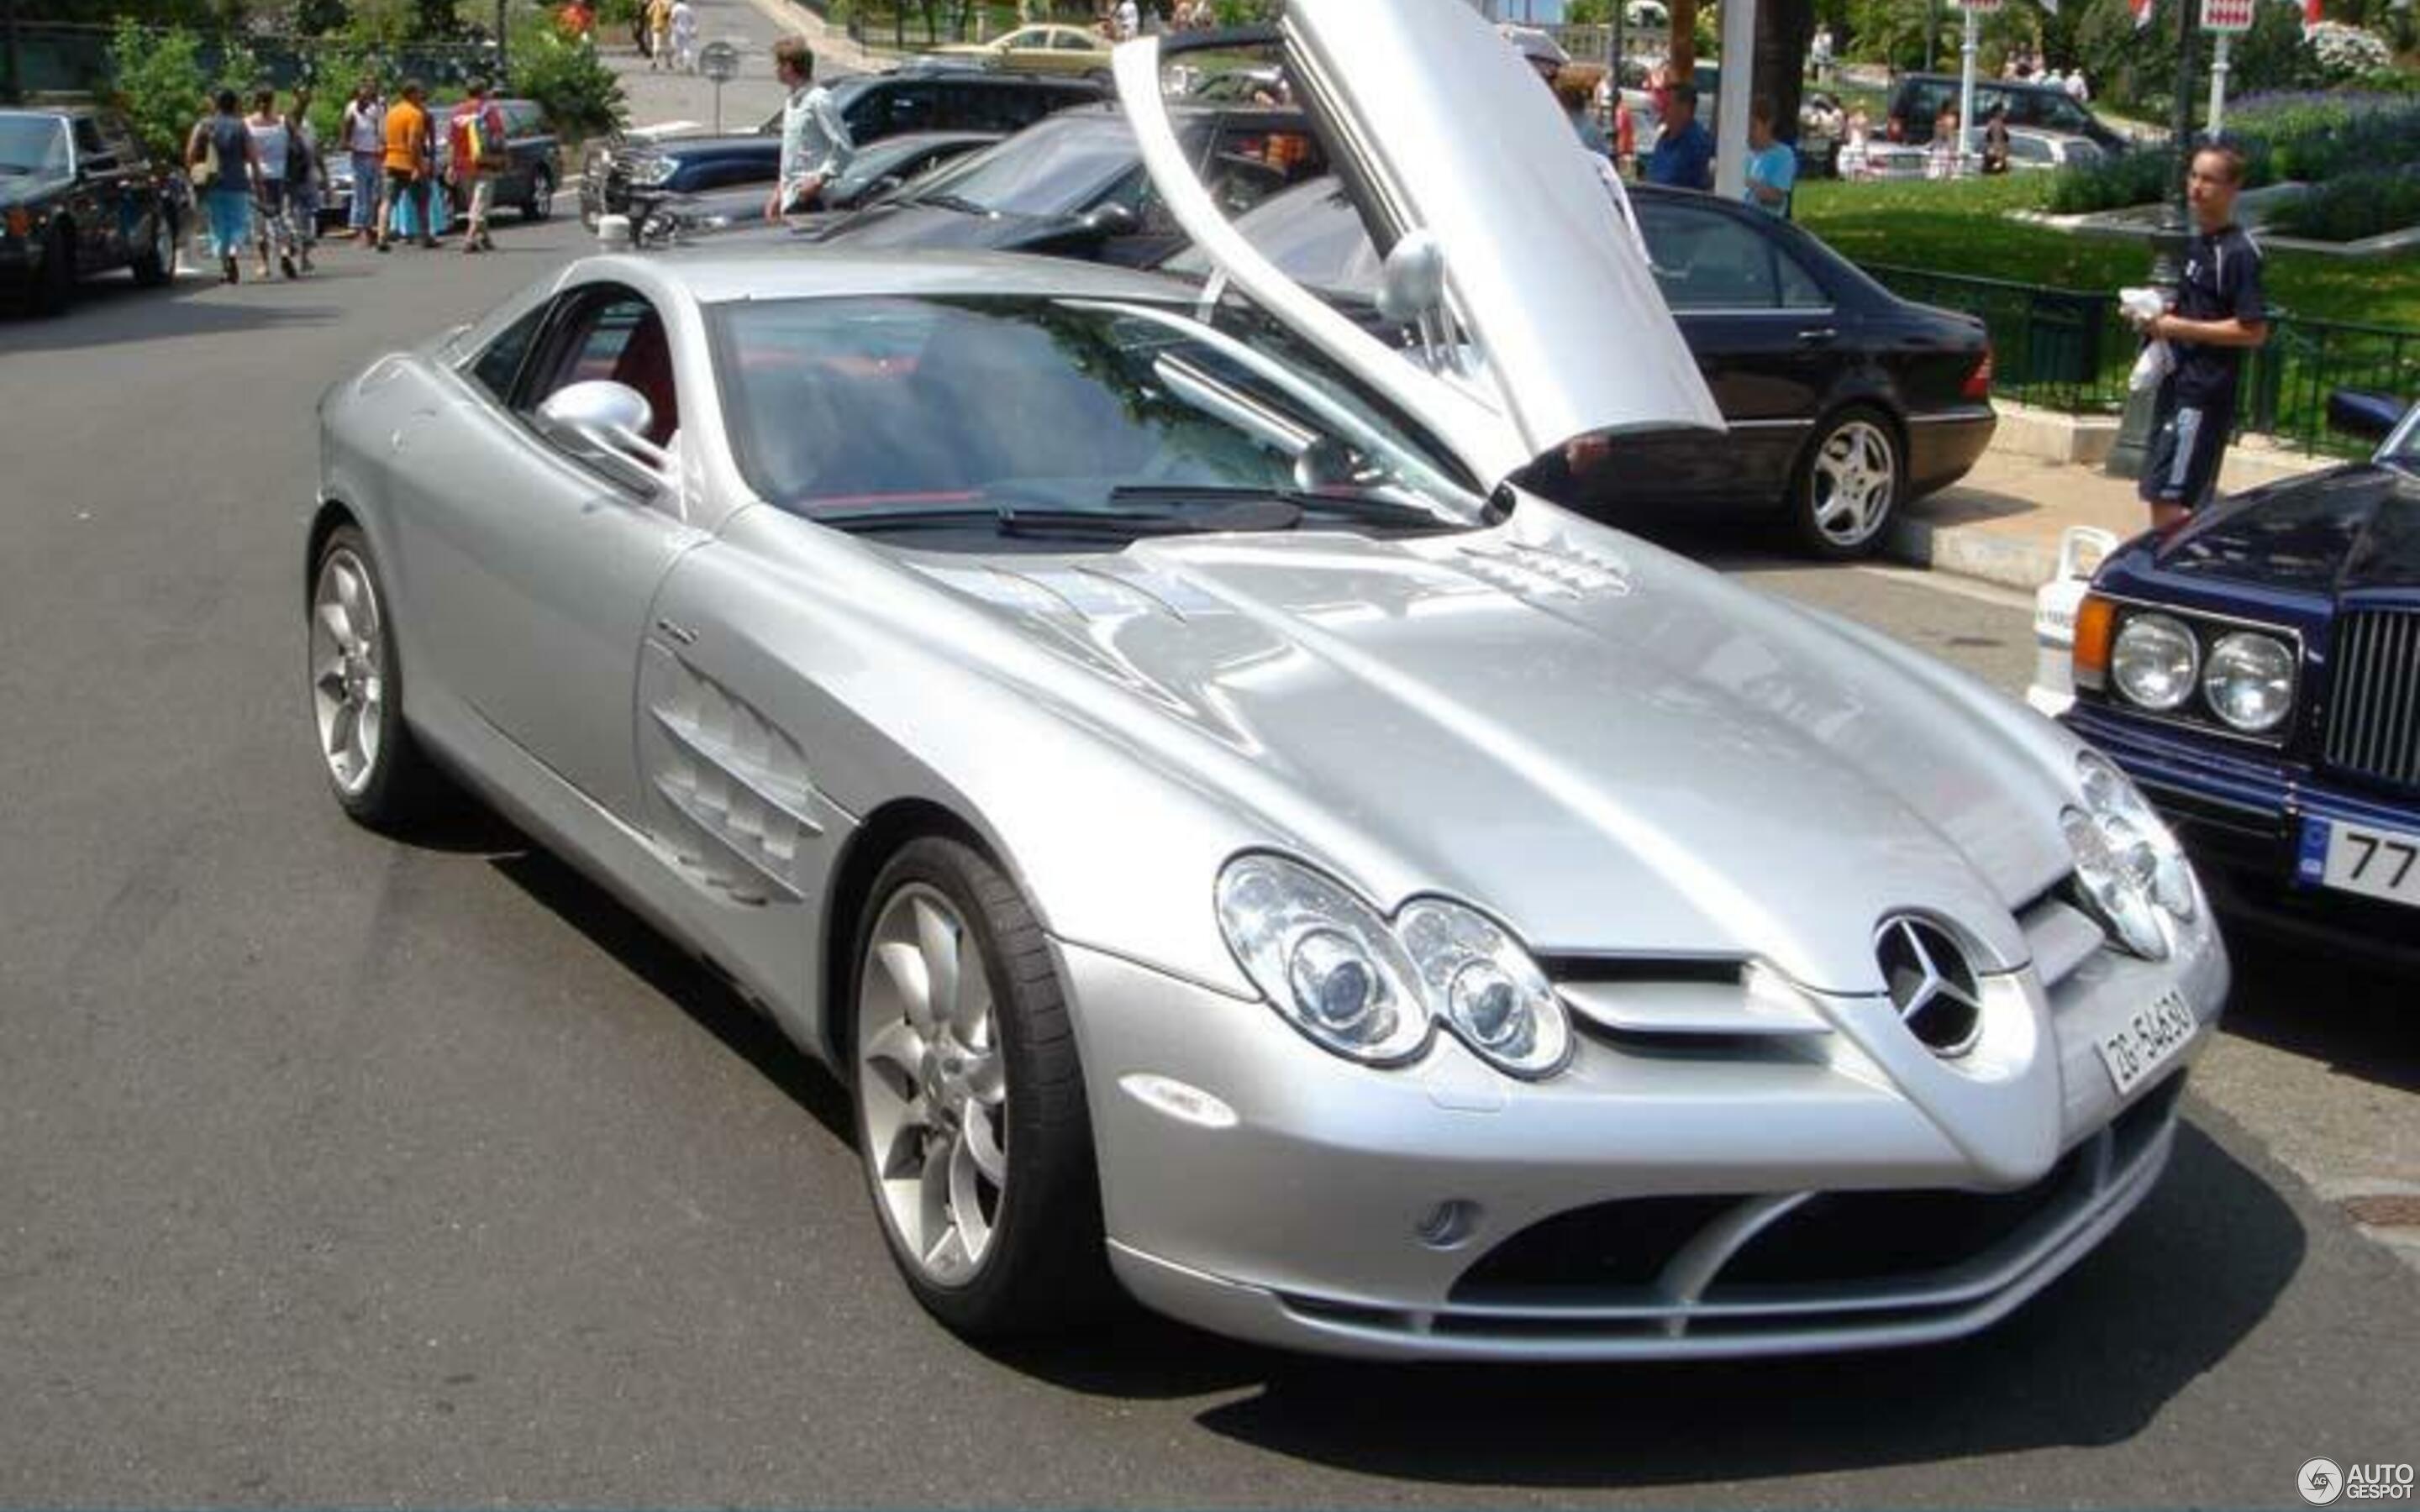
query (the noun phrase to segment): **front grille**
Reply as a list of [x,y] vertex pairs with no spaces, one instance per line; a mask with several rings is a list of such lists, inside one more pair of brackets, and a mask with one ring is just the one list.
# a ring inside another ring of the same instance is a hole
[[2420,787],[2420,610],[2366,610],[2344,614],[2337,622],[2331,702],[2325,733],[2324,762],[2334,770],[2402,787]]

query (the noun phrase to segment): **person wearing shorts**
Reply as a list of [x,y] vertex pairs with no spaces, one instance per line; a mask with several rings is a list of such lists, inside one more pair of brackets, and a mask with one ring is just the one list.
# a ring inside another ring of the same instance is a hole
[[[433,159],[428,116],[423,103],[425,89],[416,78],[403,84],[400,100],[388,111],[385,122],[385,144],[381,162],[386,190],[380,209],[376,246],[380,253],[389,250],[396,213],[406,197],[424,196],[432,177],[425,169]],[[420,245],[435,247],[433,208],[425,202],[420,205]]]
[[2259,248],[2232,218],[2243,174],[2243,157],[2231,146],[2212,145],[2195,151],[2188,178],[2188,197],[2196,227],[2187,246],[2183,275],[2172,308],[2140,323],[2146,338],[2170,342],[2175,366],[2161,385],[2153,430],[2137,492],[2150,509],[2154,530],[2172,530],[2211,499],[2234,422],[2244,350],[2261,346],[2268,336]]

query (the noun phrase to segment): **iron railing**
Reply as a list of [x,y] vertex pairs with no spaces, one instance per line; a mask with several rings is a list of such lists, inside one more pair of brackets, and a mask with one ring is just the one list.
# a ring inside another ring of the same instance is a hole
[[[1988,326],[1994,351],[1994,392],[2018,402],[2074,412],[2115,412],[2124,407],[2138,342],[2118,312],[2115,291],[2083,291],[1876,264],[1865,270],[1903,298],[1978,316]],[[2326,420],[2328,394],[2339,389],[2357,389],[2420,400],[2420,331],[2305,318],[2272,311],[2269,342],[2250,355],[2239,401],[2238,430],[2266,436],[2306,452],[2363,455],[2372,443],[2330,431]]]

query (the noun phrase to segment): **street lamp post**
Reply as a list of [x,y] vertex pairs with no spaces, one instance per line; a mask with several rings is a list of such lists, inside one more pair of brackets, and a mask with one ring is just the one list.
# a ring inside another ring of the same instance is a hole
[[[2191,102],[2195,68],[2195,18],[2189,0],[2172,0],[2178,14],[2177,61],[2173,90],[2170,142],[2177,158],[2164,223],[2154,238],[2155,254],[2150,272],[2151,283],[2173,299],[2181,282],[2182,252],[2191,232],[2185,188],[2192,159]],[[2111,476],[2138,478],[2143,471],[2156,407],[2156,391],[2132,391],[2105,470]]]

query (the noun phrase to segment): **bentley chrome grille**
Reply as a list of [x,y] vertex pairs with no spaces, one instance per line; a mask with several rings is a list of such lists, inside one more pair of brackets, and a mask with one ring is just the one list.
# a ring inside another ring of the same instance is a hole
[[2325,731],[2324,760],[2335,770],[2404,786],[2420,787],[2420,609],[2360,610],[2341,616],[2337,628],[2331,704]]

